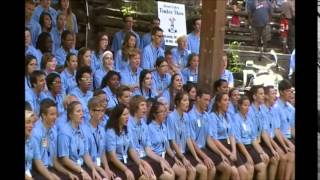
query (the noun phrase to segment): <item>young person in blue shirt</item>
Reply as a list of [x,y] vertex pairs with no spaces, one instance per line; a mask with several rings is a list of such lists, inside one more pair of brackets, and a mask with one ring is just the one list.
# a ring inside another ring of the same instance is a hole
[[230,116],[232,116],[236,113],[238,112],[238,102],[240,98],[240,93],[238,89],[237,88],[233,88],[231,89],[230,89],[228,93],[230,101],[229,100],[228,109],[228,114],[229,112]]
[[36,43],[36,46],[35,46],[38,51],[38,57],[37,55],[38,64],[39,70],[40,68],[41,60],[44,53],[54,53],[53,49],[53,41],[51,36],[50,33],[44,32],[42,32],[39,36]]
[[139,77],[142,70],[142,69],[140,66],[141,58],[140,54],[140,50],[138,48],[134,48],[129,51],[129,65],[120,70],[121,74],[121,81],[120,81],[122,85],[126,85],[129,86],[132,92],[136,89],[139,88]]
[[30,80],[30,76],[34,70],[35,71],[37,68],[37,62],[36,58],[32,55],[26,55],[25,58],[25,91],[30,88],[32,88]]
[[190,136],[190,131],[188,125],[188,121],[189,121],[187,113],[186,113],[189,107],[189,99],[187,93],[183,92],[178,92],[174,99],[175,107],[173,112],[169,113],[166,123],[168,130],[168,139],[172,148],[175,152],[175,155],[181,160],[187,171],[187,179],[192,180],[190,179],[195,179],[197,173],[199,175],[199,179],[207,179],[207,168],[200,159],[195,151],[193,143]]
[[129,51],[134,48],[137,48],[136,37],[134,33],[129,31],[129,32],[126,33],[124,37],[123,43],[120,49],[116,52],[115,53],[115,68],[118,70],[120,70],[124,68],[129,65]]
[[36,169],[40,174],[46,178],[51,179],[60,179],[46,168],[41,160],[41,157],[39,147],[36,141],[32,136],[32,134],[33,126],[35,122],[36,116],[32,111],[26,110],[25,111],[25,179],[28,180],[32,180],[34,175],[34,169]]
[[190,82],[197,83],[198,81],[198,72],[199,58],[198,54],[192,53],[191,53],[188,58],[188,60],[186,66],[181,72],[183,76],[184,80],[184,82]]
[[[114,63],[113,56],[112,52],[107,50],[107,51],[104,52],[102,56],[102,62],[103,64],[101,68],[97,69],[96,70],[94,73],[94,87],[95,89],[100,87],[101,85],[102,78],[110,71],[114,69]],[[91,60],[93,60],[92,58]]]
[[50,7],[51,5],[51,1],[49,0],[40,0],[40,4],[35,8],[33,12],[32,17],[35,21],[39,22],[40,17],[43,12],[45,12],[49,14],[50,14],[50,15],[53,19],[53,25],[55,26],[56,24],[55,19],[56,21],[57,12],[54,8]]
[[50,14],[46,12],[43,12],[40,17],[39,21],[40,27],[41,25],[41,30],[42,32],[46,32],[49,33],[53,42],[52,45],[52,51],[55,52],[55,48],[54,43],[55,45],[54,39],[54,35],[52,30],[53,28],[53,23],[52,18]]
[[164,56],[164,50],[161,46],[161,43],[163,39],[163,31],[161,28],[157,27],[154,27],[151,32],[152,42],[146,46],[144,47],[143,52],[141,66],[143,69],[147,69],[152,70],[156,67],[154,67],[156,61],[158,57],[163,56]]
[[178,92],[182,92],[183,90],[182,86],[183,88],[182,77],[178,74],[174,74],[171,78],[170,84],[169,85],[164,91],[162,94],[162,97],[164,97],[169,105],[169,110],[172,111],[173,111],[175,105],[174,102],[175,97]]
[[31,33],[31,39],[32,37],[31,44],[34,46],[36,46],[36,42],[38,37],[41,32],[41,28],[38,20],[37,21],[32,18],[32,14],[34,10],[35,6],[35,2],[34,4],[33,0],[25,0],[25,27],[29,28]]
[[45,73],[42,71],[36,70],[31,73],[30,78],[31,88],[25,90],[25,101],[28,101],[30,104],[34,113],[38,116],[39,115],[40,107],[40,101],[46,97],[45,92],[46,81],[45,80]]
[[57,110],[58,116],[64,112],[65,110],[63,106],[63,100],[65,95],[62,91],[61,80],[60,76],[58,73],[52,72],[54,73],[50,73],[46,78],[46,82],[48,90],[46,93],[47,97],[51,99],[55,102]]
[[89,66],[94,74],[95,70],[95,68],[94,70],[92,66],[91,55],[91,50],[89,48],[85,47],[81,47],[78,52],[78,69],[84,66]]
[[[269,155],[270,159],[270,162],[268,170],[268,177],[271,179],[284,179],[285,171],[288,159],[288,154],[290,153],[285,153],[280,147],[275,140],[276,136],[279,132],[280,125],[280,121],[277,110],[274,105],[276,101],[276,91],[274,87],[272,86],[266,86],[268,87],[264,87],[265,97],[264,95],[265,101],[265,105],[261,107],[263,108],[263,109],[266,113],[266,119],[263,125],[263,130],[261,136],[262,136],[262,140],[261,145],[262,147],[266,146],[268,150],[265,152]],[[274,162],[272,161],[277,161],[278,162]]]
[[187,82],[187,83],[183,85],[183,88],[184,92],[187,92],[189,97],[189,107],[188,112],[192,109],[196,100],[197,94],[197,86],[196,84],[191,82]]
[[287,167],[284,180],[285,179],[289,179],[294,175],[295,151],[295,147],[294,140],[295,130],[294,126],[295,122],[295,109],[289,102],[293,95],[292,85],[291,84],[288,80],[283,80],[279,82],[278,88],[280,95],[279,99],[276,102],[275,106],[278,110],[278,115],[280,119],[280,131],[276,136],[277,138],[275,139],[285,153],[288,153],[288,158]]
[[103,119],[103,118],[105,111],[105,102],[101,99],[98,97],[94,97],[90,99],[88,103],[88,107],[90,115],[90,120],[84,123],[84,133],[88,140],[88,150],[89,154],[91,157],[95,167],[100,174],[104,177],[109,179],[117,177],[115,176],[117,175],[113,173],[109,168],[108,162],[106,157],[105,148],[106,148],[105,143],[106,143],[105,138],[106,138],[105,133],[105,126],[100,125]]
[[[144,49],[144,47],[151,43],[152,39],[151,34],[152,29],[155,27],[160,27],[160,19],[157,17],[153,17],[150,23],[150,32],[144,34],[142,38],[141,37],[140,49]],[[161,42],[161,46],[164,50],[165,49],[165,45],[164,40],[163,38]]]
[[60,48],[55,50],[55,55],[57,59],[57,65],[59,66],[63,66],[65,62],[67,54],[71,52],[77,55],[78,53],[79,52],[75,49],[74,48],[74,36],[76,36],[72,32],[68,30],[64,30],[62,33],[61,38],[61,46]]
[[223,66],[222,69],[220,79],[225,79],[228,83],[228,87],[231,88],[234,86],[234,80],[233,75],[231,71],[227,70],[228,61],[227,56],[228,55],[224,53],[222,57]]
[[99,32],[97,36],[95,41],[93,50],[91,59],[92,59],[94,66],[94,68],[98,70],[98,69],[102,68],[103,64],[103,55],[105,51],[109,49],[109,38],[107,33],[103,32]]
[[262,148],[258,144],[257,139],[257,135],[254,130],[255,126],[252,118],[248,114],[250,103],[248,96],[244,96],[239,99],[238,106],[239,110],[233,117],[233,123],[236,142],[240,153],[244,156],[243,160],[248,171],[248,179],[253,179],[254,173],[256,171],[256,179],[264,179],[267,177],[266,170],[268,164],[264,163],[263,158],[264,152]]
[[51,73],[57,73],[56,70],[56,59],[52,53],[51,53],[48,52],[43,54],[40,66],[40,68],[46,75],[46,76]]
[[213,179],[216,175],[216,169],[220,171],[221,173],[220,179],[229,179],[231,172],[231,166],[225,161],[226,159],[218,149],[215,144],[210,135],[209,126],[209,121],[211,121],[209,114],[206,112],[210,99],[210,94],[209,90],[199,88],[197,91],[196,100],[195,104],[192,108],[188,113],[189,120],[188,125],[190,129],[190,133],[193,144],[196,152],[206,166],[208,170],[208,176],[207,174],[208,179]]
[[79,101],[74,101],[68,105],[67,110],[67,122],[62,126],[58,133],[58,140],[57,151],[58,157],[63,165],[65,167],[69,169],[76,174],[80,178],[87,180],[95,179],[96,178],[101,178],[95,167],[91,157],[88,151],[88,140],[85,135],[84,125],[83,120],[83,115],[82,106]]
[[107,112],[107,107],[109,100],[107,97],[105,92],[101,89],[96,89],[93,93],[93,97],[97,97],[98,98],[103,102],[102,105],[104,109],[104,114],[100,123],[99,122],[99,126],[104,127],[105,127],[109,119],[109,116]]
[[152,169],[148,163],[144,160],[140,159],[134,147],[131,139],[128,133],[127,127],[129,116],[129,111],[124,104],[119,104],[113,108],[111,115],[106,127],[105,143],[106,147],[106,152],[109,160],[109,166],[111,171],[120,176],[121,179],[126,179],[130,180],[151,178],[154,174]]
[[[161,103],[156,101],[152,105],[148,114],[147,120],[148,128],[148,137],[150,138],[150,142],[151,146],[150,147],[152,151],[166,160],[169,164],[173,170],[176,177],[180,180],[180,179],[185,180],[186,178],[187,172],[183,164],[182,163],[174,153],[170,147],[168,139],[168,130],[164,122],[166,118],[167,113],[165,105]],[[164,169],[161,170],[164,172]]]
[[178,65],[179,69],[181,70],[185,68],[188,62],[188,58],[191,53],[191,51],[187,49],[187,37],[188,36],[184,35],[177,38],[177,42],[178,46],[173,48],[171,51],[172,51],[173,60],[176,65]]
[[64,64],[64,69],[61,73],[60,75],[62,83],[62,90],[65,94],[69,94],[73,89],[77,87],[76,77],[76,73],[78,68],[78,64],[77,55],[73,53],[68,53]]
[[107,108],[112,108],[118,104],[117,95],[116,97],[117,88],[119,87],[120,83],[121,77],[120,73],[117,72],[112,70],[113,71],[110,71],[103,77],[100,88],[105,91],[106,94],[109,100],[109,102]]
[[[61,14],[64,14],[66,18],[66,29],[73,32],[77,34],[78,32],[78,25],[76,17],[74,13],[73,13],[71,9],[69,0],[59,0],[57,4],[57,12]],[[58,25],[58,22],[57,23]]]
[[140,46],[140,38],[138,34],[134,31],[133,32],[133,27],[134,23],[133,16],[131,15],[124,15],[123,18],[124,25],[123,29],[115,33],[112,43],[112,47],[111,48],[113,52],[117,52],[121,47],[122,46],[125,34],[126,33],[130,31],[131,32],[135,34],[136,38],[137,47],[139,48]]
[[208,112],[210,112],[215,101],[215,95],[220,92],[224,93],[228,93],[229,91],[228,84],[226,80],[223,79],[219,79],[215,81],[213,87],[213,96],[209,104],[208,108]]
[[158,57],[155,64],[155,71],[152,71],[152,82],[153,90],[154,88],[159,96],[160,96],[165,89],[166,88],[169,86],[171,78],[171,76],[168,72],[168,64],[165,59],[165,58],[161,56],[162,57]]
[[142,159],[149,163],[152,168],[156,178],[163,179],[174,179],[174,173],[169,163],[162,157],[158,155],[152,151],[151,146],[150,139],[148,131],[148,127],[145,120],[146,119],[147,105],[145,98],[142,96],[136,95],[131,98],[129,104],[129,110],[130,114],[128,122],[128,132],[131,138],[133,145],[139,156],[141,160]]
[[120,85],[117,89],[116,96],[118,102],[120,105],[120,103],[124,105],[129,108],[130,105],[129,102],[132,96],[132,91],[131,93],[130,87],[124,85]]
[[200,52],[200,40],[201,22],[201,18],[197,17],[193,19],[192,24],[194,30],[190,33],[188,34],[187,39],[188,45],[187,43],[187,48],[193,53],[199,54]]
[[[31,41],[31,32],[29,28],[25,27],[25,56],[30,55],[34,56],[38,64],[39,63],[41,62],[41,58],[42,54],[34,47]],[[38,65],[37,68],[38,69],[40,69]]]
[[65,29],[66,23],[66,18],[64,14],[60,13],[57,16],[57,21],[56,19],[57,24],[56,26],[52,28],[51,33],[53,35],[54,49],[56,49],[60,48],[61,44],[61,37],[62,33],[66,28]]
[[[239,152],[236,147],[236,141],[234,136],[234,132],[232,124],[232,119],[227,112],[228,105],[229,99],[228,94],[223,92],[218,92],[215,97],[215,100],[209,115],[210,116],[209,127],[212,129],[208,130],[212,133],[213,140],[218,148],[229,160],[231,164],[232,168],[232,179],[248,179],[249,174],[244,162],[243,161]],[[235,172],[235,167],[237,169]]]
[[[61,163],[58,161],[57,154],[57,128],[55,124],[58,114],[55,102],[48,98],[41,101],[40,108],[40,112],[41,118],[35,124],[32,132],[32,136],[35,140],[38,147],[39,147],[41,159],[42,163],[47,167],[49,172],[50,172],[56,176],[58,176],[62,179],[67,178],[73,179],[77,177],[71,172],[63,167]],[[38,178],[43,177],[39,172],[36,172]]]
[[77,87],[73,89],[70,93],[70,95],[72,95],[76,96],[81,103],[82,105],[82,109],[84,114],[84,119],[87,120],[89,119],[89,112],[87,106],[88,101],[92,98],[93,94],[94,93],[90,90],[92,83],[92,72],[90,67],[86,66],[84,66],[77,71],[76,76]]
[[140,95],[145,97],[145,99],[153,98],[157,97],[157,94],[153,88],[152,83],[152,75],[150,71],[145,69],[141,71],[139,79],[139,88],[134,91],[133,94],[134,95]]
[[63,100],[63,104],[64,110],[61,114],[60,113],[56,121],[56,126],[58,130],[59,131],[61,127],[62,126],[66,123],[68,118],[67,117],[67,109],[68,105],[75,101],[79,101],[77,97],[73,95],[66,95]]

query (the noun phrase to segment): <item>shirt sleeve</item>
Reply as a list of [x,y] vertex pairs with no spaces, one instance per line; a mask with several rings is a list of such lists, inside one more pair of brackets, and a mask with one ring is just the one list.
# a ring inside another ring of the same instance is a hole
[[109,129],[108,129],[105,134],[105,146],[106,152],[116,151],[116,134]]
[[209,130],[208,129],[209,134],[212,138],[217,139],[217,121],[213,114],[214,113],[210,113],[209,115],[209,119],[208,123],[209,122],[208,124]]
[[176,139],[175,134],[175,125],[173,120],[171,116],[169,114],[167,121],[168,138],[168,140],[174,140]]
[[65,156],[69,157],[70,151],[69,152],[70,138],[65,134],[59,134],[58,137],[58,157],[65,157]]
[[38,160],[40,160],[41,159],[39,146],[38,145],[36,141],[34,140],[36,139],[31,139],[32,143],[33,151],[33,159]]

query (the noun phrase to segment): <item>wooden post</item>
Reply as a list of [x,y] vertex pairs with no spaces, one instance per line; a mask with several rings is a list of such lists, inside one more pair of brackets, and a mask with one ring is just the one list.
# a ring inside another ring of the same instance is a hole
[[200,52],[199,75],[199,80],[198,80],[200,87],[208,87],[212,93],[213,87],[213,83],[220,78],[220,71],[222,64],[221,62],[224,46],[225,24],[226,0],[202,0],[201,32]]

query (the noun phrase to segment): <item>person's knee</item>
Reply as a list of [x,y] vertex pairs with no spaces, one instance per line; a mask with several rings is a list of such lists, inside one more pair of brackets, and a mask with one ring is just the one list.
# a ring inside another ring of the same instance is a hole
[[254,168],[256,172],[257,170],[258,174],[260,172],[262,172],[266,170],[266,165],[262,162],[260,163],[254,166],[256,167]]
[[196,171],[200,174],[206,174],[208,170],[208,168],[204,165],[202,164],[198,164],[196,167]]
[[171,174],[165,171],[160,177],[159,179],[164,180],[174,180],[175,176],[175,174]]

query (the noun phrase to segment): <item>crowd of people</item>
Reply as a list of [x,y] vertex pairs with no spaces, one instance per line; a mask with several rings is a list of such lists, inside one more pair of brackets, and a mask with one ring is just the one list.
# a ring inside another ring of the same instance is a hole
[[[271,86],[253,86],[247,95],[240,95],[239,90],[234,86],[232,73],[227,69],[228,59],[226,53],[222,57],[221,78],[215,82],[212,93],[205,87],[198,87],[198,73],[201,19],[196,17],[193,22],[193,31],[189,34],[177,38],[177,48],[167,48],[164,43],[163,34],[158,16],[152,19],[150,32],[141,36],[133,30],[134,19],[131,15],[123,16],[124,27],[114,35],[110,43],[111,36],[105,32],[98,32],[94,48],[83,47],[79,49],[74,48],[78,31],[76,16],[72,12],[69,0],[55,1],[57,9],[51,7],[52,0],[40,0],[38,5],[32,0],[25,0],[25,170],[25,179],[86,179],[162,179],[199,180],[211,179],[238,180],[261,179],[281,179],[287,180],[294,179],[295,145],[295,118],[294,97],[291,83],[286,80],[281,81],[277,89]],[[276,96],[278,89],[280,97]]]

